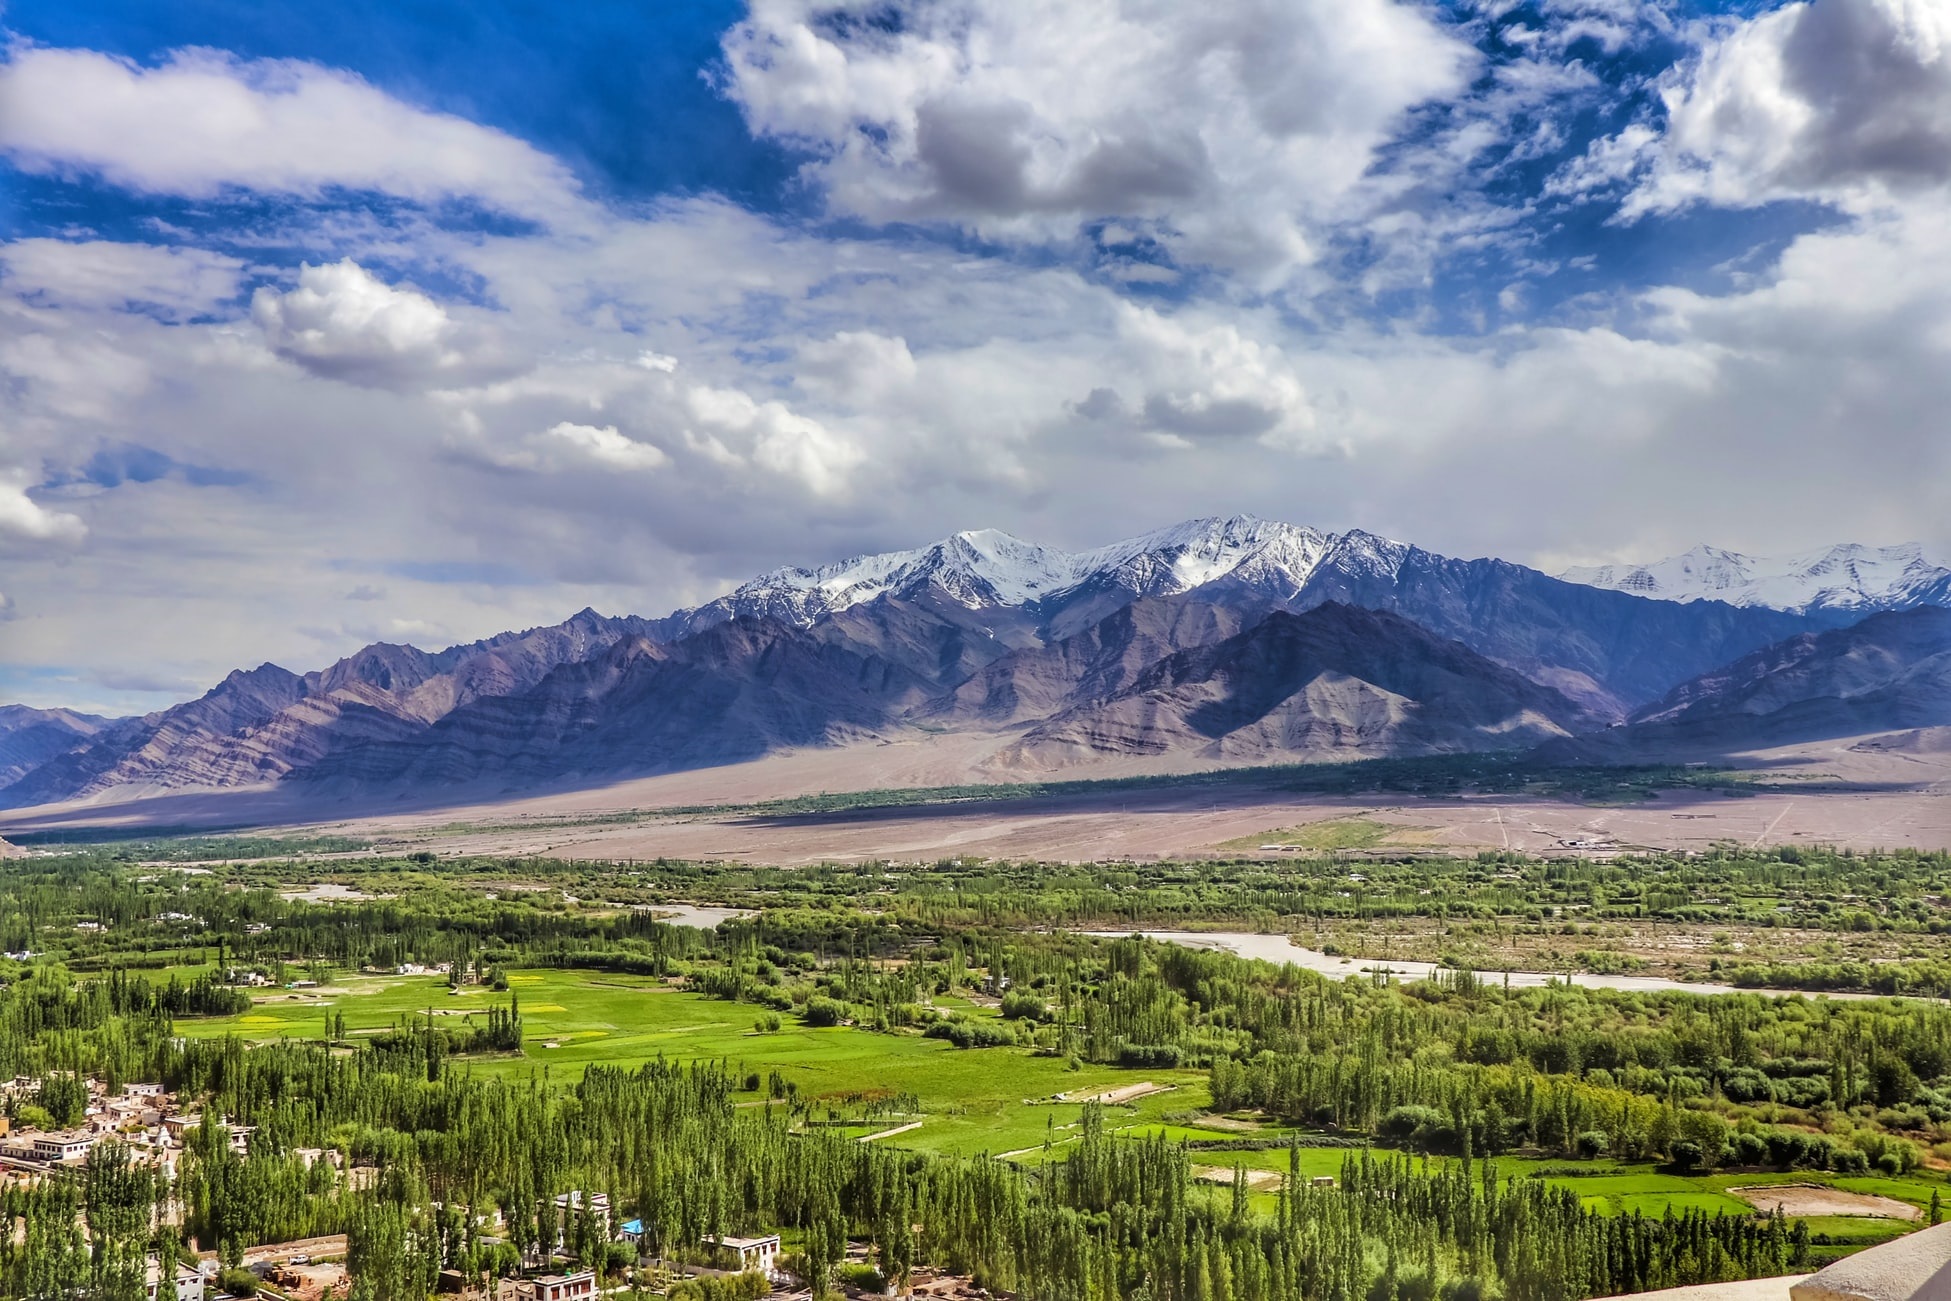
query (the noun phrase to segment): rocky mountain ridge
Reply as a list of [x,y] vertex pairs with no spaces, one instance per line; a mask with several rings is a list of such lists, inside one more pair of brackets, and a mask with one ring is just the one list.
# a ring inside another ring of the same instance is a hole
[[[43,729],[0,787],[2,806],[299,781],[316,791],[421,790],[468,782],[509,789],[736,762],[771,752],[945,731],[995,735],[1002,762],[1049,768],[1102,755],[1280,759],[1519,747],[1620,721],[1683,683],[1775,644],[1832,627],[1842,615],[1657,600],[1561,580],[1499,559],[1458,560],[1361,532],[1334,534],[1244,516],[1191,521],[1086,552],[1059,552],[991,531],[957,534],[929,547],[762,575],[712,603],[653,620],[582,612],[564,622],[431,652],[381,642],[307,675],[269,664],[233,673],[201,698],[140,718],[75,724],[69,737]],[[1402,655],[1424,666],[1402,677]]]

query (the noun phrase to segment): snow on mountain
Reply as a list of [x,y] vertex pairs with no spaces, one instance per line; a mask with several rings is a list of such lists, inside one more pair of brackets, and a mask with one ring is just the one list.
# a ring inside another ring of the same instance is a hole
[[862,556],[816,568],[785,567],[751,580],[728,595],[691,613],[685,621],[694,628],[729,616],[765,616],[801,626],[886,594],[912,598],[930,589],[970,609],[1032,605],[1097,581],[1143,596],[1170,595],[1233,575],[1260,585],[1299,587],[1342,539],[1316,530],[1244,516],[1192,520],[1090,550],[1071,552],[1036,545],[996,530],[965,531],[923,548]]
[[760,576],[697,611],[704,624],[725,617],[762,616],[801,626],[889,593],[910,595],[929,585],[969,608],[1025,604],[1075,581],[1074,557],[993,530],[963,531],[924,548],[861,556],[815,568],[786,567]]
[[1719,600],[1736,606],[1765,607],[1800,613],[1819,610],[1874,611],[1939,603],[1951,595],[1951,571],[1930,561],[1917,544],[1875,548],[1857,544],[1842,544],[1817,552],[1777,559],[1754,557],[1706,546],[1650,564],[1577,567],[1558,575],[1566,581],[1672,601]]

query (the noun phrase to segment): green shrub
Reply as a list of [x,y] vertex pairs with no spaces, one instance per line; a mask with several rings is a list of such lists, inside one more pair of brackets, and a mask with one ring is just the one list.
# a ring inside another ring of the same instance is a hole
[[1010,1026],[992,1022],[961,1019],[945,1019],[934,1022],[924,1032],[926,1037],[945,1039],[958,1048],[1009,1046],[1017,1042],[1016,1034]]
[[836,1280],[844,1286],[871,1293],[884,1293],[887,1289],[886,1281],[877,1269],[870,1265],[854,1263],[847,1263],[837,1267],[834,1272]]
[[845,1004],[836,999],[823,995],[814,995],[808,999],[803,1014],[805,1022],[812,1026],[837,1026],[844,1020],[847,1008]]

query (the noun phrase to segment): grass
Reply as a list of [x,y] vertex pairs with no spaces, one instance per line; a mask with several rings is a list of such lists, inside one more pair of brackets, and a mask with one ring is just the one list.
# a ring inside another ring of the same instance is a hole
[[[816,1103],[858,1091],[913,1092],[924,1111],[922,1127],[891,1140],[915,1150],[974,1155],[1035,1147],[1079,1121],[1084,1106],[1048,1101],[1058,1093],[1114,1087],[1145,1080],[1175,1087],[1112,1113],[1133,1121],[1208,1103],[1203,1071],[1132,1071],[1090,1064],[1073,1071],[1065,1061],[1011,1048],[961,1050],[917,1035],[873,1034],[845,1027],[811,1028],[788,1015],[777,1033],[760,1033],[753,1028],[760,1009],[672,989],[648,977],[552,970],[515,973],[511,993],[521,1001],[526,1055],[474,1059],[467,1068],[483,1074],[520,1076],[543,1071],[555,1082],[574,1081],[592,1063],[629,1067],[657,1058],[726,1061],[740,1074],[778,1072]],[[324,1037],[327,1013],[344,1014],[349,1036],[358,1037],[433,1013],[437,1022],[507,1004],[512,996],[474,987],[454,996],[441,977],[358,976],[344,978],[325,991],[276,991],[238,1017],[179,1020],[178,1033],[198,1037],[238,1036],[252,1041]]]
[[[473,1058],[465,1068],[484,1074],[573,1082],[592,1063],[629,1067],[654,1059],[726,1061],[738,1074],[777,1072],[813,1102],[815,1119],[825,1119],[824,1098],[841,1114],[859,1115],[845,1095],[873,1091],[912,1093],[921,1107],[921,1127],[883,1141],[912,1150],[954,1155],[1008,1155],[1025,1165],[1064,1157],[1085,1109],[1054,1096],[1150,1081],[1171,1088],[1109,1109],[1108,1126],[1128,1138],[1163,1135],[1175,1141],[1283,1137],[1291,1131],[1270,1123],[1249,1134],[1199,1121],[1210,1100],[1204,1072],[1123,1069],[1089,1064],[1073,1071],[1066,1061],[1015,1048],[957,1050],[939,1039],[872,1033],[848,1027],[812,1028],[787,1015],[777,1033],[755,1031],[756,1008],[671,988],[652,978],[549,968],[512,973],[510,994],[473,986],[452,995],[443,977],[346,976],[324,990],[267,992],[238,1017],[179,1019],[177,1033],[195,1037],[238,1036],[247,1040],[322,1039],[328,1013],[343,1014],[350,1037],[361,1037],[429,1014],[445,1022],[520,998],[526,1054]],[[1692,1209],[1718,1214],[1751,1214],[1752,1207],[1725,1191],[1731,1187],[1767,1183],[1819,1183],[1925,1206],[1939,1181],[1932,1177],[1832,1176],[1818,1172],[1677,1174],[1642,1163],[1501,1157],[1494,1164],[1502,1177],[1540,1176],[1575,1191],[1587,1206],[1604,1213],[1658,1215]],[[1905,1222],[1852,1217],[1815,1217],[1810,1230],[1839,1244],[1870,1245],[1912,1227]],[[1195,1165],[1286,1172],[1289,1152],[1277,1147],[1258,1150],[1194,1152]],[[1298,1157],[1302,1176],[1338,1175],[1350,1148],[1303,1147]],[[905,1117],[876,1121],[866,1132],[905,1122]]]
[[1297,827],[1270,831],[1256,836],[1247,836],[1224,842],[1219,848],[1235,850],[1253,850],[1265,845],[1277,845],[1288,848],[1327,851],[1376,848],[1398,833],[1412,832],[1420,829],[1394,826],[1370,819],[1353,817],[1326,820]]
[[288,858],[314,854],[340,854],[370,851],[372,840],[340,835],[260,835],[235,827],[240,834],[224,834],[213,830],[162,826],[140,826],[128,828],[90,827],[10,832],[8,841],[22,847],[97,850],[123,861],[166,863]]

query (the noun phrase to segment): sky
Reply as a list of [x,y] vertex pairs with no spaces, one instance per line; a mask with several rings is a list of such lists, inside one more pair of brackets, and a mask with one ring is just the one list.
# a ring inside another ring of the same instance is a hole
[[267,659],[302,672],[376,639],[437,646],[597,610],[654,615],[711,598],[750,575],[994,527],[1054,546],[1090,546],[1193,516],[1245,513],[1540,566],[1657,558],[1703,542],[1773,556],[1846,540],[1951,551],[1951,0],[1841,0],[1720,7],[1625,0],[938,0],[621,3],[4,0],[0,24],[0,699],[126,714],[162,707]]

